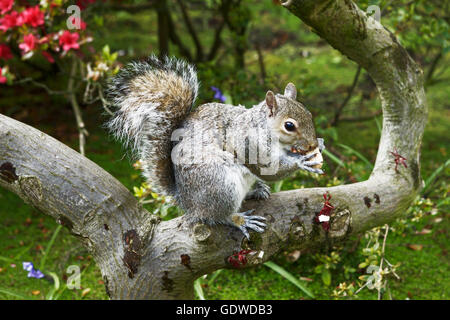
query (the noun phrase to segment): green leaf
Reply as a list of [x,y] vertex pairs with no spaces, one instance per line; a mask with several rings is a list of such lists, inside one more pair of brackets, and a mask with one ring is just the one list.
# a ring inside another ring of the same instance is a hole
[[280,266],[270,261],[268,261],[264,263],[264,265],[270,268],[292,283],[305,293],[307,295],[311,298],[315,298],[312,292],[307,289],[300,281],[299,279],[298,279],[290,273]]
[[421,193],[424,194],[437,177],[450,163],[450,159],[448,159],[444,164],[439,167],[426,179],[424,188],[422,189]]
[[274,184],[274,192],[278,192],[280,191],[284,181],[282,180],[278,181]]
[[24,300],[28,300],[30,299],[26,297],[16,293],[10,291],[6,289],[0,288],[0,293],[3,293],[8,295],[13,296],[20,299]]
[[324,268],[322,272],[322,280],[325,285],[329,286],[331,283],[331,274],[329,270],[325,268]]
[[326,149],[321,152],[328,157],[334,162],[340,166],[344,167],[344,168],[346,167],[345,163],[336,156],[330,152]]
[[62,225],[58,225],[55,230],[47,246],[40,264],[39,269],[40,270],[42,271],[44,269],[46,260],[50,252],[51,248],[54,243],[59,232],[62,228]]
[[220,269],[216,271],[212,274],[212,275],[210,279],[208,280],[208,284],[211,284],[219,275],[223,270],[224,269]]
[[201,285],[202,278],[198,278],[194,283],[194,289],[197,295],[200,300],[205,300],[204,294]]
[[374,165],[365,157],[360,153],[352,148],[346,145],[342,144],[337,144],[347,150],[350,154],[354,154],[356,156],[361,160],[368,166],[372,169],[373,169]]
[[53,300],[55,294],[58,289],[59,291],[60,286],[60,282],[58,276],[53,272],[47,272],[47,274],[51,276],[53,278],[54,282],[54,287],[49,293],[46,297],[46,300]]

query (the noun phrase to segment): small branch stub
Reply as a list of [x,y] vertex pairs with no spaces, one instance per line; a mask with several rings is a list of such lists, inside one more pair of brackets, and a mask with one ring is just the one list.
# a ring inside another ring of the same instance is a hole
[[194,236],[197,242],[201,242],[199,243],[205,242],[210,238],[211,234],[211,230],[207,225],[203,224],[196,224],[194,227],[193,232],[194,230]]

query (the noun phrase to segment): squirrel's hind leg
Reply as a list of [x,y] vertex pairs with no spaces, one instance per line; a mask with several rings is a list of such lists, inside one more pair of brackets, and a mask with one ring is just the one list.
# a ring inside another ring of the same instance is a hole
[[266,200],[270,197],[271,191],[270,192],[270,187],[267,185],[262,181],[257,181],[255,184],[255,188],[246,194],[245,200],[253,199],[258,200]]

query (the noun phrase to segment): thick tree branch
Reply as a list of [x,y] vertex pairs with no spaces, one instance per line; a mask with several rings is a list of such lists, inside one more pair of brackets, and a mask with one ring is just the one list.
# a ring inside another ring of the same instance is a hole
[[[243,209],[256,208],[256,214],[268,218],[268,229],[262,234],[251,234],[251,242],[246,241],[238,230],[225,226],[210,227],[200,224],[190,227],[182,217],[160,223],[149,213],[142,209],[133,197],[120,183],[89,160],[45,134],[0,114],[0,185],[18,194],[26,201],[68,226],[84,243],[92,253],[107,281],[107,288],[113,298],[145,299],[193,298],[193,282],[197,277],[220,268],[230,268],[228,257],[243,248],[252,250],[247,256],[249,267],[266,261],[283,248],[313,248],[330,242],[343,240],[348,236],[391,221],[409,207],[421,185],[419,161],[421,140],[426,120],[426,109],[421,70],[397,41],[394,35],[347,0],[293,0],[284,4],[291,12],[299,17],[334,47],[366,69],[377,85],[381,99],[384,118],[381,138],[374,170],[368,181],[329,188],[300,189],[273,194],[268,201],[251,201],[244,203]],[[323,193],[331,194],[332,211],[329,232],[314,220],[324,204]],[[395,168],[393,149],[406,158],[408,167]]]

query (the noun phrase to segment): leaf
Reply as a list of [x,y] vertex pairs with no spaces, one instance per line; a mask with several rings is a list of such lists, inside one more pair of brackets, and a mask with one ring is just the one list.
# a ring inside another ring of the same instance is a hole
[[420,231],[416,231],[416,234],[421,235],[429,234],[432,233],[432,230],[425,228],[424,228],[419,232]]
[[88,294],[90,293],[91,289],[92,288],[87,288],[83,290],[81,294],[82,297],[84,297]]
[[211,284],[219,275],[223,270],[224,269],[220,269],[216,271],[212,274],[212,275],[210,279],[208,280],[208,284]]
[[46,260],[50,252],[51,248],[54,243],[59,232],[62,228],[62,225],[58,225],[55,230],[49,242],[45,251],[39,267],[39,271],[40,269],[41,271],[44,269]]
[[448,159],[444,164],[439,167],[426,179],[424,188],[422,189],[421,194],[425,194],[426,190],[430,187],[439,174],[449,165],[450,165],[450,159]]
[[340,166],[344,167],[344,168],[346,167],[345,163],[336,156],[330,152],[326,149],[321,152],[328,157],[334,162]]
[[287,257],[290,262],[294,262],[298,260],[301,254],[301,251],[299,250],[295,250],[291,252],[287,255]]
[[408,244],[407,247],[415,251],[419,251],[422,250],[423,246],[424,245],[416,244]]
[[58,277],[56,273],[52,272],[47,272],[47,274],[51,276],[53,279],[54,287],[48,294],[47,293],[46,300],[53,300],[55,292],[60,289],[60,282]]
[[29,298],[26,297],[19,294],[13,292],[6,289],[0,288],[0,293],[2,293],[8,295],[24,300],[28,300]]
[[200,278],[198,278],[194,283],[194,289],[197,295],[200,300],[205,300],[205,299],[202,287],[201,288],[201,283],[202,279]]
[[331,274],[329,270],[325,268],[324,268],[322,272],[322,280],[325,285],[329,286],[331,283]]
[[365,157],[360,153],[352,148],[346,145],[342,144],[337,144],[347,150],[350,154],[354,154],[356,156],[361,160],[368,166],[372,169],[373,169],[374,165]]
[[275,192],[280,192],[282,186],[284,182],[284,180],[279,180],[281,181],[277,181],[274,185],[274,192],[277,193]]
[[311,291],[310,291],[295,277],[290,273],[280,266],[270,261],[268,261],[264,263],[264,265],[270,268],[292,283],[305,293],[305,294],[314,299],[315,298]]

